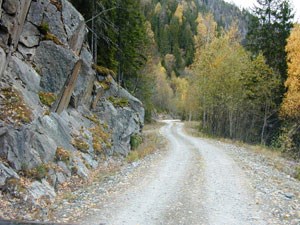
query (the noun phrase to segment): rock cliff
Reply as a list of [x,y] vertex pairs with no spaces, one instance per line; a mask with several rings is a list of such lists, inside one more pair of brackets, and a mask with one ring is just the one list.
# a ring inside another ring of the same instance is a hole
[[[24,190],[23,196],[34,201],[43,197],[53,200],[55,196],[54,187],[66,181],[73,175],[78,175],[84,179],[88,178],[91,170],[97,168],[101,156],[117,154],[127,155],[130,150],[130,140],[132,136],[140,133],[143,125],[144,113],[143,104],[115,82],[113,72],[94,64],[89,48],[85,41],[87,30],[84,19],[70,3],[66,0],[0,0],[0,142],[0,189],[14,195],[18,195],[17,190]],[[19,189],[25,185],[20,183],[21,176],[29,179],[25,189]]]

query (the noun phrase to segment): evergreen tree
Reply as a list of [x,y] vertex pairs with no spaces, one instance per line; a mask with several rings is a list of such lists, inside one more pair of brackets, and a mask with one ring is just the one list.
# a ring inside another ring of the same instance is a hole
[[293,24],[292,21],[294,16],[292,12],[289,0],[257,0],[257,4],[253,11],[255,15],[250,22],[249,31],[247,35],[247,48],[257,55],[262,52],[266,59],[268,64],[275,70],[280,73],[283,81],[286,79],[286,69],[287,69],[285,48],[286,44],[286,40],[288,37]]

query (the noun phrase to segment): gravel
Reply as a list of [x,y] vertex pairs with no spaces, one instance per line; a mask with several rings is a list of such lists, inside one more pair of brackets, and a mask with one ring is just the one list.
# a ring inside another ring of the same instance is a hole
[[166,121],[166,125],[161,130],[161,134],[170,141],[168,147],[148,156],[142,160],[123,166],[120,172],[107,177],[101,182],[96,182],[86,188],[78,190],[72,193],[74,198],[67,199],[54,207],[53,220],[57,222],[72,222],[80,224],[104,224],[108,225],[135,224],[160,224],[164,225],[173,224],[206,224],[216,225],[227,224],[231,225],[240,224],[279,224],[300,225],[300,205],[299,198],[300,182],[291,177],[292,173],[289,167],[293,163],[281,158],[271,158],[245,148],[230,144],[212,140],[191,137],[183,132],[183,124],[175,121]]

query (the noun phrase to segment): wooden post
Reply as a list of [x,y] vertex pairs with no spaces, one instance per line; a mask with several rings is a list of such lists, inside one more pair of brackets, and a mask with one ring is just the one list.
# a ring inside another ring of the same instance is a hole
[[70,76],[68,77],[62,90],[60,93],[58,98],[54,105],[53,104],[52,111],[53,111],[59,114],[63,112],[68,106],[70,102],[71,97],[76,85],[83,61],[81,59],[76,62],[76,63]]

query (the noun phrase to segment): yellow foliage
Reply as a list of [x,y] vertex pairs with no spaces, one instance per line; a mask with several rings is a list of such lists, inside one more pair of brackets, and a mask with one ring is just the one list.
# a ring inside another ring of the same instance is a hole
[[300,118],[300,25],[297,23],[291,33],[290,37],[288,38],[287,43],[286,49],[288,61],[288,76],[287,80],[285,84],[288,90],[286,94],[282,105],[281,112],[281,116],[286,116],[292,118]]
[[157,14],[161,13],[162,7],[160,3],[161,2],[158,2],[155,7],[155,14]]
[[174,16],[178,18],[180,24],[182,24],[183,20],[183,16],[184,8],[182,4],[178,4],[177,8],[175,12]]
[[200,13],[199,13],[197,18],[196,21],[198,25],[197,26],[197,36],[195,37],[195,41],[196,45],[198,48],[209,43],[215,38],[217,34],[216,29],[217,31],[217,24],[214,20],[214,19],[213,15],[209,13],[204,16]]

